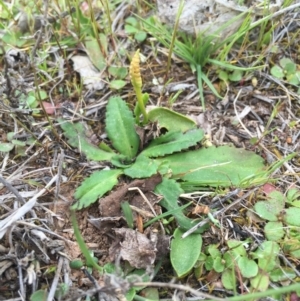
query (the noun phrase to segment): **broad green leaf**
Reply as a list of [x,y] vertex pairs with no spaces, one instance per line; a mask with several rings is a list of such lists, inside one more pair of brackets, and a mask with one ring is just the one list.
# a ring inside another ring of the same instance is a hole
[[[178,200],[179,196],[184,192],[178,183],[171,179],[163,178],[162,182],[155,187],[155,193],[162,195],[163,197],[159,204],[163,207],[169,211],[170,210],[179,209]],[[196,225],[200,220],[192,220],[186,217],[182,211],[177,211],[173,213],[173,214],[177,222],[182,229],[187,230]],[[194,233],[202,233],[206,229],[206,225],[196,230]]]
[[135,128],[135,124],[132,112],[129,109],[126,103],[119,97],[111,97],[108,102],[106,109],[107,109],[106,116],[106,128],[107,134],[115,149],[116,149],[123,155],[131,159],[136,156],[138,150],[139,144],[139,138],[136,132]]
[[[140,279],[139,283],[140,282],[149,282],[151,279],[149,274],[143,269],[135,269],[126,276],[126,281],[130,282],[128,283],[133,283],[137,280],[135,279]],[[139,291],[148,286],[146,285],[144,286],[135,286],[131,287],[136,290],[134,291]]]
[[264,228],[264,232],[266,237],[269,241],[278,241],[282,239],[284,237],[285,231],[284,231],[282,222],[273,221],[275,222],[267,222]]
[[9,152],[14,148],[14,144],[12,143],[0,143],[0,152]]
[[229,250],[224,254],[223,258],[225,261],[225,266],[228,268],[233,268],[236,264],[239,259],[244,256],[247,256],[247,253],[244,246],[243,247],[243,242],[231,239],[232,240],[228,240],[227,243]]
[[294,258],[300,259],[300,249],[299,247],[300,243],[299,238],[297,239],[298,238],[289,239],[285,238],[283,246],[283,250],[284,254],[288,253],[289,254]]
[[255,277],[250,280],[250,281],[252,288],[256,290],[257,291],[264,291],[268,289],[269,285],[269,276],[266,274],[260,273]]
[[131,16],[125,19],[125,21],[126,24],[129,24],[135,27],[138,27],[138,22],[137,18],[136,18],[132,16]]
[[59,283],[57,287],[56,288],[55,295],[54,295],[57,300],[60,300],[68,294],[69,288],[69,284],[63,283]]
[[156,300],[160,300],[159,293],[158,289],[156,288],[150,287],[148,287],[142,290],[140,295],[142,295],[145,299],[145,301],[148,300],[146,301]]
[[205,269],[209,271],[213,269],[214,261],[213,257],[211,256],[207,256],[206,260],[205,261]]
[[[24,35],[19,31],[17,31],[11,30],[11,31],[7,29],[3,35],[2,34],[1,41],[2,41],[4,45],[10,45],[10,47],[14,46],[15,47],[20,48],[24,47],[25,44],[30,44],[30,41],[27,39],[20,38]],[[1,6],[2,6],[4,2],[2,0],[1,2]]]
[[138,28],[135,27],[131,25],[127,24],[126,23],[124,28],[126,33],[126,34],[131,35],[129,34],[134,34],[139,31]]
[[124,300],[128,301],[132,301],[134,298],[136,294],[136,290],[133,288],[131,288],[126,292],[125,297],[126,299]]
[[104,273],[111,274],[115,274],[117,270],[117,269],[114,263],[109,262],[109,263],[104,264],[103,269]]
[[106,61],[104,56],[100,48],[99,42],[100,44],[102,43],[98,41],[94,38],[90,36],[86,38],[85,45],[86,49],[90,59],[94,65],[95,66],[101,71],[102,70],[106,67]]
[[175,112],[166,108],[159,107],[152,110],[148,113],[148,117],[150,121],[154,122],[158,122],[158,123],[161,128],[165,128],[170,131],[180,131],[184,132],[190,129],[196,128],[196,123],[191,119],[181,114]]
[[26,142],[24,141],[22,141],[14,139],[11,141],[14,145],[19,146],[26,146]]
[[47,299],[48,294],[47,290],[41,290],[43,289],[36,291],[30,296],[30,301],[46,301]]
[[177,274],[179,278],[185,275],[190,272],[196,263],[201,252],[202,242],[202,237],[198,234],[192,234],[185,238],[184,239],[181,237],[184,232],[177,228],[174,232],[174,238],[171,242],[171,249],[170,256],[172,265]]
[[134,39],[139,42],[143,42],[147,37],[147,33],[143,31],[140,30],[134,34]]
[[151,157],[157,157],[166,155],[183,150],[195,145],[203,139],[204,135],[203,131],[199,129],[193,129],[185,133],[177,132],[170,132],[158,138],[153,140],[150,144],[142,153],[143,155]]
[[117,181],[118,176],[122,174],[121,170],[115,169],[117,170],[103,170],[94,172],[90,177],[86,178],[75,192],[75,197],[78,201],[73,205],[73,209],[81,209],[87,207],[91,204],[95,202],[98,198],[102,196],[113,188],[117,184],[118,180]]
[[270,71],[271,75],[272,75],[277,78],[282,79],[284,77],[284,73],[282,68],[280,66],[274,65],[271,69]]
[[114,80],[113,80],[109,82],[109,86],[113,89],[114,89],[118,90],[123,88],[127,83],[126,81],[118,79]]
[[290,58],[282,57],[284,58],[280,59],[279,63],[282,68],[286,69],[287,66],[287,70],[288,69],[290,65],[294,64],[295,66],[295,64]]
[[[169,167],[172,171],[173,177],[184,181],[188,184],[187,187],[191,185],[191,189],[201,186],[211,186],[215,187],[220,186],[237,186],[242,184],[243,180],[254,176],[264,168],[263,159],[259,156],[252,152],[228,146],[214,147],[213,145],[212,147],[176,154],[157,159],[157,162],[168,161]],[[186,184],[183,182],[182,187]]]
[[227,244],[230,251],[236,256],[247,256],[247,253],[244,246],[244,242],[232,239],[231,239],[227,241]]
[[108,161],[116,154],[104,151],[95,146],[96,145],[91,144],[86,134],[87,131],[83,124],[79,123],[73,123],[66,121],[62,119],[59,119],[60,125],[64,132],[65,137],[68,139],[68,143],[73,147],[78,148],[79,151],[85,154],[88,159],[98,161]]
[[293,202],[299,200],[300,200],[300,193],[299,189],[295,188],[290,188],[292,189],[289,189],[286,196],[287,198],[287,202],[294,205]]
[[229,290],[233,290],[236,286],[236,276],[234,270],[230,269],[226,269],[222,274],[221,280],[224,287]]
[[108,72],[113,76],[119,79],[123,79],[127,76],[128,72],[128,68],[124,67],[115,66],[111,66],[108,68]]
[[298,86],[300,82],[300,72],[298,71],[294,74],[292,74],[287,76],[287,80],[290,84]]
[[270,279],[275,282],[284,281],[290,280],[295,278],[297,276],[292,268],[284,267],[279,267],[281,268],[274,269],[274,270],[270,272]]
[[132,178],[146,178],[151,176],[157,173],[158,165],[155,161],[150,159],[142,154],[137,157],[137,158],[134,164],[128,168],[124,169],[124,174]]
[[222,70],[218,73],[219,80],[220,79],[226,82],[227,82],[229,77],[227,72],[226,72]]
[[255,261],[253,260],[251,260],[246,257],[240,257],[238,261],[238,266],[243,277],[248,278],[254,277],[257,275],[258,271],[258,267]]
[[266,201],[260,201],[258,202],[254,205],[254,209],[258,216],[266,220],[274,222],[278,220],[280,212],[284,209],[285,199],[283,195],[279,192],[278,191],[274,191],[269,194],[270,199]]
[[206,249],[206,253],[209,253],[213,259],[214,258],[221,257],[221,253],[219,249],[218,250],[218,245],[212,244],[210,244]]
[[284,70],[288,76],[289,75],[294,74],[296,72],[297,68],[296,64],[292,62],[288,63],[287,63],[284,68]]
[[223,256],[223,258],[225,261],[225,267],[228,268],[234,268],[234,265],[235,267],[237,261],[241,256],[238,254],[236,254],[231,251],[227,251]]
[[268,241],[264,241],[253,254],[254,258],[258,258],[258,267],[267,272],[273,270],[277,264],[276,262],[276,258],[278,257],[279,250],[279,246],[276,242]]
[[216,272],[220,273],[224,271],[225,267],[225,261],[220,257],[216,257],[214,260],[213,267]]
[[300,208],[295,207],[291,207],[285,210],[284,219],[285,223],[292,226],[300,227]]
[[122,168],[126,168],[130,167],[133,163],[133,161],[128,159],[129,158],[123,155],[119,154],[112,157],[111,162],[115,167]]
[[165,134],[158,137],[152,140],[147,148],[169,143],[175,141],[180,138],[182,133],[179,131],[170,131]]
[[237,82],[241,81],[241,80],[243,76],[243,72],[240,70],[235,70],[230,74],[229,75],[229,80],[233,82]]
[[126,202],[121,202],[121,207],[126,221],[129,228],[133,229],[134,225],[133,214],[133,212],[128,202],[129,201],[124,201]]

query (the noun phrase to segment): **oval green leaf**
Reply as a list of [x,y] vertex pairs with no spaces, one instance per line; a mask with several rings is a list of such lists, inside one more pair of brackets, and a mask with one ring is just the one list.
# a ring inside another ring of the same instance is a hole
[[166,155],[183,150],[195,145],[199,142],[204,138],[204,134],[203,130],[199,129],[194,129],[188,131],[184,133],[180,132],[175,132],[171,131],[164,135],[158,138],[153,140],[150,144],[142,153],[144,155],[150,157],[157,157]]
[[293,269],[292,268],[284,267],[279,267],[281,268],[274,269],[274,270],[270,272],[270,279],[275,282],[284,281],[288,281],[296,277],[296,275]]
[[81,123],[73,123],[60,118],[58,120],[62,129],[63,129],[65,137],[68,139],[68,143],[72,146],[78,148],[81,152],[85,154],[88,159],[98,161],[106,161],[111,159],[115,154],[111,152],[107,152],[92,144],[87,136],[88,129]]
[[240,70],[235,70],[230,74],[229,75],[229,80],[233,82],[236,82],[241,81],[241,80],[243,76],[243,72]]
[[221,280],[224,287],[229,290],[233,290],[236,286],[236,279],[235,272],[231,269],[226,269],[222,274]]
[[118,182],[117,178],[123,172],[117,169],[115,170],[103,170],[95,172],[88,178],[84,180],[80,186],[75,193],[75,198],[79,200],[71,207],[74,209],[81,209],[87,207],[91,204],[95,202],[98,198],[102,196],[107,192],[111,190]]
[[220,273],[224,271],[225,267],[225,260],[224,260],[220,257],[218,257],[214,259],[213,267],[216,272]]
[[126,85],[126,81],[122,80],[112,80],[109,84],[112,89],[116,89],[117,90],[121,89]]
[[272,67],[270,71],[272,76],[276,77],[277,78],[282,79],[284,77],[284,73],[281,67],[280,67],[276,65]]
[[86,50],[90,59],[94,65],[95,66],[101,71],[102,70],[106,67],[106,61],[104,56],[100,48],[100,44],[103,49],[104,47],[102,43],[101,44],[102,41],[99,42],[99,39],[98,41],[94,38],[90,36],[88,36],[85,41],[85,44]]
[[255,211],[259,216],[259,217],[269,221],[273,221],[274,222],[278,220],[278,216],[283,209],[284,209],[285,203],[285,198],[281,193],[277,191],[272,191],[268,196],[271,198],[267,201],[263,201],[257,202],[254,206]]
[[291,207],[285,210],[285,212],[284,219],[287,224],[293,226],[300,227],[300,208],[295,207]]
[[201,252],[202,242],[202,237],[198,234],[192,234],[182,240],[182,236],[184,232],[177,228],[174,232],[174,238],[171,243],[171,251],[170,255],[171,259],[171,263],[179,278],[182,277],[191,271],[198,259]]
[[166,108],[159,107],[152,110],[148,113],[148,117],[150,121],[154,122],[158,122],[159,126],[165,128],[170,131],[170,130],[175,131],[180,131],[184,132],[190,129],[196,128],[196,123],[191,119],[181,114],[175,112]]
[[243,277],[248,278],[254,277],[257,275],[258,271],[258,267],[255,261],[253,260],[251,260],[246,257],[240,257],[238,261],[238,266]]
[[259,273],[256,277],[252,278],[250,281],[252,288],[258,291],[263,291],[267,290],[267,289],[269,285],[269,276],[266,274]]
[[135,123],[134,118],[132,113],[129,109],[126,103],[119,97],[111,97],[108,102],[106,109],[107,109],[106,116],[106,130],[107,134],[115,149],[116,149],[123,155],[131,159],[136,156],[138,150],[139,144],[139,138],[136,132],[135,127]]
[[0,152],[8,152],[10,151],[14,148],[14,144],[10,143],[0,143]]
[[157,173],[158,165],[155,161],[150,159],[142,154],[140,154],[137,158],[134,164],[128,168],[124,169],[124,174],[132,178],[147,178]]
[[270,241],[278,241],[282,239],[285,233],[285,232],[283,228],[283,224],[280,222],[269,222],[265,225],[264,230],[266,238]]
[[213,146],[206,148],[202,148],[198,150],[175,154],[167,156],[161,159],[156,159],[160,162],[165,161],[169,161],[169,168],[172,170],[173,178],[178,178],[184,181],[191,183],[194,187],[188,188],[189,185],[182,184],[186,190],[194,189],[202,185],[206,186],[210,185],[214,187],[218,186],[228,186],[246,184],[245,179],[249,179],[264,169],[263,159],[259,156],[252,152],[228,146],[223,146],[217,147]]
[[46,290],[37,290],[39,291],[35,291],[30,297],[30,301],[46,301],[48,294]]

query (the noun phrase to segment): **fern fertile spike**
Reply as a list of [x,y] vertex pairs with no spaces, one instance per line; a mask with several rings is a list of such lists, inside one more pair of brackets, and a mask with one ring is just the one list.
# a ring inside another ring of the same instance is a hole
[[142,80],[140,70],[140,59],[139,54],[140,50],[137,50],[134,55],[131,62],[130,67],[130,74],[132,85],[140,88],[142,87]]

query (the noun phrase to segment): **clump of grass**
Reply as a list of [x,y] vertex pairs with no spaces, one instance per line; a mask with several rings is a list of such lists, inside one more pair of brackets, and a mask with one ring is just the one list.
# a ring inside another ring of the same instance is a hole
[[[151,35],[157,39],[160,44],[169,49],[167,72],[169,70],[171,62],[170,58],[173,53],[185,61],[190,64],[192,71],[196,73],[200,99],[203,110],[205,110],[205,103],[203,91],[203,84],[206,84],[211,91],[219,98],[223,98],[221,97],[211,81],[206,75],[204,71],[204,67],[210,64],[216,66],[220,69],[246,71],[252,71],[262,67],[257,65],[262,61],[263,57],[261,57],[253,63],[247,68],[239,67],[231,64],[226,61],[228,54],[237,41],[244,39],[249,31],[256,27],[260,27],[260,40],[259,45],[266,38],[264,32],[267,23],[270,19],[283,13],[285,9],[274,14],[269,13],[264,17],[255,22],[252,22],[253,11],[250,9],[242,13],[226,23],[213,33],[209,35],[205,35],[205,33],[199,33],[193,36],[180,33],[178,29],[178,23],[182,7],[180,7],[176,20],[173,32],[159,22],[156,18],[152,17],[147,20],[142,20],[146,31]],[[223,39],[221,34],[227,28],[240,19],[244,20],[237,31]],[[287,6],[290,2],[286,4]]]

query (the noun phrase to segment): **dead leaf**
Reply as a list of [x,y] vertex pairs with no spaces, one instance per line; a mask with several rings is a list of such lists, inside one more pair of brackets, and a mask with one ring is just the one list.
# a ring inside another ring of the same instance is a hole
[[121,258],[128,261],[132,267],[139,268],[146,268],[152,266],[158,255],[161,256],[162,249],[158,253],[158,248],[161,249],[163,246],[164,250],[168,250],[168,246],[165,245],[166,241],[169,245],[169,238],[165,236],[157,235],[156,233],[150,232],[149,235],[143,234],[131,229],[121,228],[119,229],[114,229],[117,236],[117,240],[115,244],[113,244],[109,250],[109,254],[112,260],[115,260],[120,257]]
[[101,74],[94,66],[90,60],[87,56],[79,55],[74,55],[71,59],[73,62],[74,66],[74,70],[79,73],[84,85],[89,89],[102,90],[104,86],[104,82],[101,79]]
[[111,217],[122,216],[120,203],[126,199],[125,197],[129,192],[128,200],[131,205],[144,209],[150,211],[150,209],[140,194],[136,191],[128,192],[128,188],[137,187],[144,193],[152,205],[159,201],[155,195],[152,192],[155,188],[162,180],[161,175],[157,174],[149,178],[140,180],[135,180],[128,184],[118,187],[114,192],[110,193],[107,197],[100,199],[99,204],[99,209],[103,217]]

